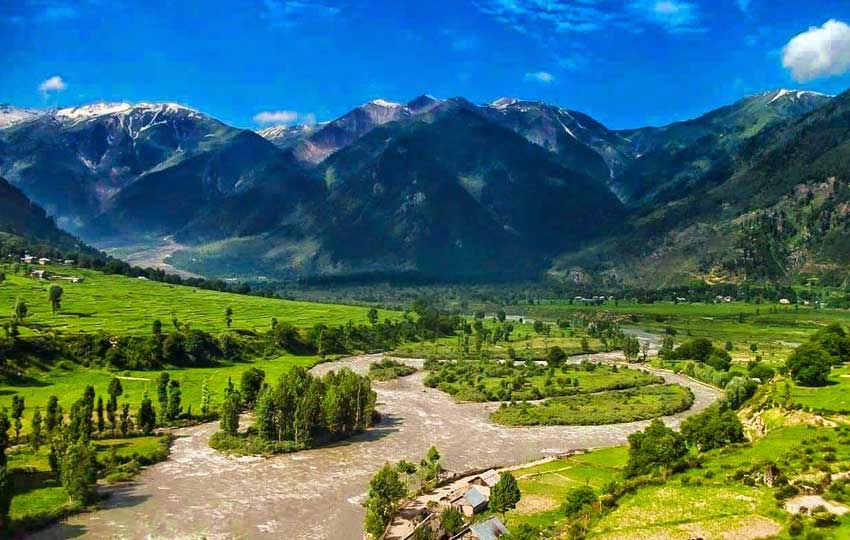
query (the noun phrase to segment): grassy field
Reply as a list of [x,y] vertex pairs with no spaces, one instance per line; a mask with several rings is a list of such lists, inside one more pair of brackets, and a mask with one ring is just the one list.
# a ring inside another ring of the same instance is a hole
[[[535,332],[531,324],[516,321],[508,343],[501,342],[495,345],[486,344],[482,350],[481,358],[500,359],[509,359],[509,349],[513,349],[517,359],[522,360],[543,358],[551,347],[560,346],[569,356],[583,353],[582,338],[587,338],[590,351],[598,351],[603,349],[601,341],[579,330],[573,331],[552,327],[550,336],[544,337]],[[457,337],[446,337],[431,341],[403,344],[393,351],[393,355],[404,357],[434,359],[454,359],[460,356]],[[485,320],[485,326],[493,326],[492,318]],[[476,353],[471,350],[467,358],[476,358]]]
[[801,406],[806,409],[821,413],[837,413],[846,414],[850,413],[850,365],[833,367],[828,386],[817,388],[798,386],[790,378],[773,384],[772,393],[776,401],[783,403],[785,398],[785,385],[787,380],[790,387],[791,404]]
[[519,469],[515,473],[522,495],[521,501],[516,509],[507,514],[506,525],[512,528],[524,524],[542,528],[557,524],[563,517],[560,507],[564,497],[569,490],[587,484],[599,493],[602,487],[613,481],[620,480],[627,460],[627,449],[623,447],[615,447],[553,460],[540,465]]
[[[47,457],[47,448],[43,446],[36,454],[27,448],[14,450],[9,456],[8,466],[12,476],[13,494],[10,515],[12,522],[12,530],[33,528],[78,510],[77,506],[70,502],[67,494],[56,476],[50,469]],[[115,455],[122,461],[133,459],[143,462],[151,462],[160,459],[164,448],[164,440],[160,437],[151,436],[117,440],[108,440],[93,441],[100,464],[105,464],[110,458],[110,449],[114,448]]]
[[[836,322],[846,325],[850,319],[850,311],[841,309],[818,309],[808,306],[791,306],[775,304],[756,304],[740,302],[722,303],[687,303],[659,302],[652,304],[641,304],[621,301],[617,302],[609,301],[600,306],[591,307],[555,301],[548,301],[529,306],[510,306],[509,312],[534,318],[553,320],[560,318],[569,319],[583,313],[605,311],[622,316],[622,324],[662,334],[669,325],[677,332],[676,341],[681,341],[689,337],[708,337],[717,346],[722,348],[726,341],[732,341],[733,347],[732,356],[737,360],[749,360],[760,354],[766,362],[782,362],[789,351],[807,339],[811,334],[829,324]],[[750,349],[750,344],[755,344],[759,350],[754,354]]]
[[545,366],[518,364],[511,366],[484,361],[468,361],[442,364],[439,368],[432,370],[425,382],[427,386],[434,386],[460,400],[477,402],[494,401],[530,400],[548,397],[563,396],[637,387],[664,382],[661,377],[651,375],[641,370],[590,364],[588,370],[582,365],[565,365],[550,372]]
[[523,403],[511,406],[505,406],[491,414],[491,419],[496,423],[515,426],[546,425],[600,425],[644,420],[672,414],[689,409],[693,402],[693,395],[689,389],[674,384],[648,386],[619,391],[613,391],[548,399],[540,404],[531,405]]
[[[22,335],[54,330],[70,333],[103,331],[117,335],[149,334],[153,319],[160,319],[165,326],[171,326],[172,311],[181,322],[206,331],[215,332],[225,331],[225,309],[230,306],[233,310],[233,329],[264,330],[269,328],[273,317],[303,328],[319,323],[338,325],[353,321],[357,323],[366,322],[368,309],[361,307],[291,301],[225,293],[101,273],[94,271],[63,266],[53,267],[42,267],[58,275],[84,277],[83,283],[73,283],[58,279],[47,281],[6,273],[6,281],[0,284],[0,323],[9,318],[17,298],[27,301],[30,315],[26,319],[26,328],[21,329]],[[62,309],[57,315],[52,314],[47,291],[53,283],[63,287]],[[397,312],[381,311],[381,318],[398,316]]]
[[[767,462],[776,463],[791,482],[818,483],[829,472],[850,470],[850,429],[821,429],[799,425],[781,428],[756,441],[707,453],[700,466],[671,476],[661,485],[645,485],[619,499],[615,507],[591,527],[586,538],[596,540],[688,540],[697,537],[707,540],[752,540],[764,538],[790,540],[787,526],[790,515],[783,510],[773,495],[778,488],[765,485],[758,476]],[[523,496],[517,508],[507,513],[505,522],[511,529],[525,523],[550,533],[544,537],[560,537],[566,525],[560,506],[571,489],[587,484],[600,495],[607,483],[623,481],[622,471],[627,460],[627,447],[620,447],[593,451],[513,471]],[[830,527],[817,527],[808,519],[800,538],[818,538],[822,540],[841,540],[850,537],[850,513]],[[827,490],[827,500],[850,504],[850,488],[843,493]]]
[[[35,407],[40,406],[43,411],[49,397],[56,394],[66,414],[74,402],[81,397],[83,389],[88,385],[93,386],[97,395],[104,396],[113,377],[120,376],[124,392],[120,399],[120,403],[129,402],[134,411],[146,391],[156,401],[156,381],[160,371],[134,371],[112,372],[102,368],[87,368],[71,363],[68,369],[55,368],[46,372],[33,368],[29,370],[27,376],[15,384],[0,384],[0,407],[10,407],[13,394],[17,394],[25,398],[24,433],[29,430],[29,419]],[[221,400],[229,376],[238,387],[242,372],[254,366],[265,371],[267,380],[274,381],[284,372],[296,365],[310,367],[321,360],[315,356],[283,356],[278,358],[226,364],[210,367],[171,369],[166,370],[172,378],[180,381],[184,411],[191,405],[196,414],[200,405],[202,384],[206,380],[211,396],[211,406],[215,409]]]

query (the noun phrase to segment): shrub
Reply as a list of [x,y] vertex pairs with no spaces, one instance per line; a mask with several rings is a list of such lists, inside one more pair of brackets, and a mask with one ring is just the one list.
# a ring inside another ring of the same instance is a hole
[[793,351],[786,361],[786,365],[792,377],[798,384],[815,387],[826,385],[830,371],[830,358],[826,351],[817,343],[813,342],[809,342],[801,345]]

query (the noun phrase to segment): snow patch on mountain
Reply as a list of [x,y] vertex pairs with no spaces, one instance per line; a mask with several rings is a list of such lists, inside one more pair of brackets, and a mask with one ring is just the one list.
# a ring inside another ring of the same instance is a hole
[[0,129],[3,129],[43,114],[43,112],[35,109],[31,109],[15,107],[8,104],[0,104]]

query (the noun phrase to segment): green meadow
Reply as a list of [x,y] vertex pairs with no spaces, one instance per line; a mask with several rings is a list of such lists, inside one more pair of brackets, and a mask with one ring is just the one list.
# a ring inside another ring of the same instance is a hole
[[[118,335],[150,334],[152,320],[159,319],[165,325],[171,325],[172,313],[183,323],[208,332],[226,331],[225,311],[229,306],[233,311],[232,329],[257,331],[269,329],[272,317],[304,329],[315,324],[340,325],[351,321],[362,323],[367,321],[368,308],[331,304],[312,303],[234,294],[150,281],[64,266],[42,266],[56,276],[82,277],[80,284],[58,279],[46,281],[6,272],[6,281],[0,284],[0,323],[9,319],[17,297],[27,302],[29,312],[22,335],[51,331],[70,333],[102,331]],[[48,289],[53,283],[63,287],[62,308],[59,313],[53,315],[48,297]],[[380,311],[381,318],[398,316],[398,312]]]

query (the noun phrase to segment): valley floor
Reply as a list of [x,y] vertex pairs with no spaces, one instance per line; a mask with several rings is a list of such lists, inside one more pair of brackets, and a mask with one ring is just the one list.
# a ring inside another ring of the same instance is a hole
[[[445,457],[444,465],[451,470],[518,464],[578,449],[624,445],[627,435],[646,426],[647,422],[599,426],[511,428],[494,425],[488,417],[498,404],[460,404],[444,393],[422,386],[423,372],[411,376],[375,385],[378,395],[378,407],[384,422],[364,434],[334,446],[267,458],[225,456],[209,448],[207,441],[219,426],[215,423],[177,430],[169,460],[145,470],[134,484],[115,490],[100,511],[71,517],[67,521],[33,535],[37,540],[54,540],[72,538],[115,538],[130,539],[204,537],[211,540],[279,538],[283,536],[305,540],[358,540],[362,537],[363,497],[369,477],[385,462],[418,457],[434,443]],[[657,371],[669,381],[690,387],[696,396],[691,410],[664,419],[674,427],[684,418],[704,409],[718,397],[719,391],[672,373]],[[345,365],[363,374],[381,355],[365,355],[317,365],[312,369],[317,375]],[[608,353],[597,358],[608,361],[617,359],[617,353]]]

